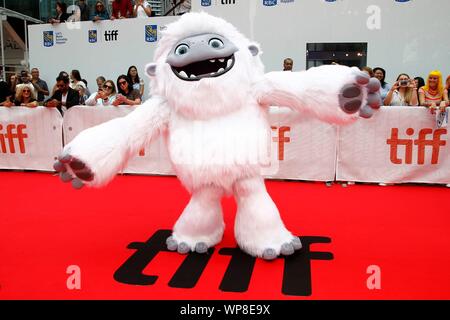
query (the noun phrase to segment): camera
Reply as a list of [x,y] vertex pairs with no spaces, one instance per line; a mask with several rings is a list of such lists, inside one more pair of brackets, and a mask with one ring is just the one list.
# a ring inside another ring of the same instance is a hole
[[399,80],[399,84],[401,87],[405,87],[408,86],[409,82],[409,80],[401,80],[400,82]]

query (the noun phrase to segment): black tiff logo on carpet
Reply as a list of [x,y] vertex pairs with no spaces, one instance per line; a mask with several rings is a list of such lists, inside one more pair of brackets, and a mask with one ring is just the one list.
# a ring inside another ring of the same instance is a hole
[[[281,292],[286,295],[301,296],[308,296],[312,295],[311,270],[311,260],[333,260],[333,254],[329,252],[322,252],[310,251],[310,245],[318,243],[330,243],[331,239],[327,237],[313,236],[300,237],[303,247],[292,255],[279,258],[284,260],[284,266]],[[126,248],[136,250],[114,274],[114,279],[119,282],[134,285],[153,285],[158,279],[158,275],[147,275],[142,272],[159,252],[172,252],[167,249],[166,240],[171,234],[172,230],[158,230],[147,242],[132,242]],[[238,248],[223,248],[218,251],[219,255],[231,256],[231,259],[220,284],[219,289],[226,292],[247,292],[250,283],[256,260],[257,259],[243,252]],[[190,289],[195,287],[214,252],[214,248],[210,248],[206,254],[191,253],[185,256],[184,260],[168,283],[169,287]]]

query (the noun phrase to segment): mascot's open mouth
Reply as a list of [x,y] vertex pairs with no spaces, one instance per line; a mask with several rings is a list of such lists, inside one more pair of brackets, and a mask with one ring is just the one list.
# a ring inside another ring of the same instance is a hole
[[217,77],[222,75],[231,70],[234,65],[235,61],[234,53],[230,56],[221,58],[217,58],[195,62],[181,67],[177,67],[171,66],[172,69],[175,75],[179,78],[186,81],[197,81],[203,78]]

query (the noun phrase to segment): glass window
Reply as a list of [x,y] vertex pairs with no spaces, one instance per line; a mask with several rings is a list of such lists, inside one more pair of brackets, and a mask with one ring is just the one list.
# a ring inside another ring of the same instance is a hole
[[322,65],[335,63],[348,66],[355,66],[359,68],[363,67],[367,65],[367,43],[308,43],[306,47],[306,68],[316,67]]

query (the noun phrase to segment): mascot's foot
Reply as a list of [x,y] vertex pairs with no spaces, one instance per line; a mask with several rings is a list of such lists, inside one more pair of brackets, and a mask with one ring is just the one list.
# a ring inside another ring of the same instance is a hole
[[167,239],[167,246],[170,251],[176,251],[184,255],[189,252],[206,253],[210,247],[212,247],[221,241],[225,226],[223,221],[221,204],[220,200],[224,191],[220,188],[211,186],[204,186],[193,191],[193,194],[188,204],[174,226],[172,236]]
[[[267,242],[263,245],[259,245],[256,243],[252,243],[252,241],[248,241],[247,243],[241,239],[239,244],[243,251],[253,256],[257,256],[262,258],[266,260],[273,260],[280,256],[288,256],[294,254],[296,250],[300,250],[302,247],[302,245],[299,237],[295,237],[289,236],[288,240],[282,243],[278,240],[272,244],[268,244]],[[270,243],[270,239],[268,242]]]
[[260,177],[251,177],[237,181],[234,186],[234,191],[238,207],[235,223],[235,235],[237,243],[242,250],[250,255],[268,260],[272,260],[281,255],[290,255],[302,247],[300,239],[287,230],[282,221],[277,208],[267,192],[265,187],[264,180]]
[[339,97],[339,102],[340,106],[344,112],[351,114],[359,112],[359,116],[366,118],[370,118],[373,114],[375,110],[379,109],[383,102],[382,101],[380,93],[380,89],[381,85],[378,79],[369,77],[366,73],[360,71],[356,67],[353,71],[353,76],[349,82],[342,87]]
[[186,254],[192,251],[195,252],[200,253],[202,254],[207,252],[210,246],[205,242],[196,242],[191,240],[187,242],[183,241],[179,241],[175,240],[173,236],[170,236],[166,241],[167,246],[168,250],[172,251],[176,251],[181,254]]
[[[302,247],[301,241],[298,237],[294,237],[292,241],[287,243],[284,243],[281,247],[279,251],[281,255],[291,255],[297,250],[301,249]],[[271,260],[275,259],[278,255],[277,254],[277,250],[276,250],[272,248],[267,248],[269,249],[265,249],[263,253],[262,258],[266,260]]]

